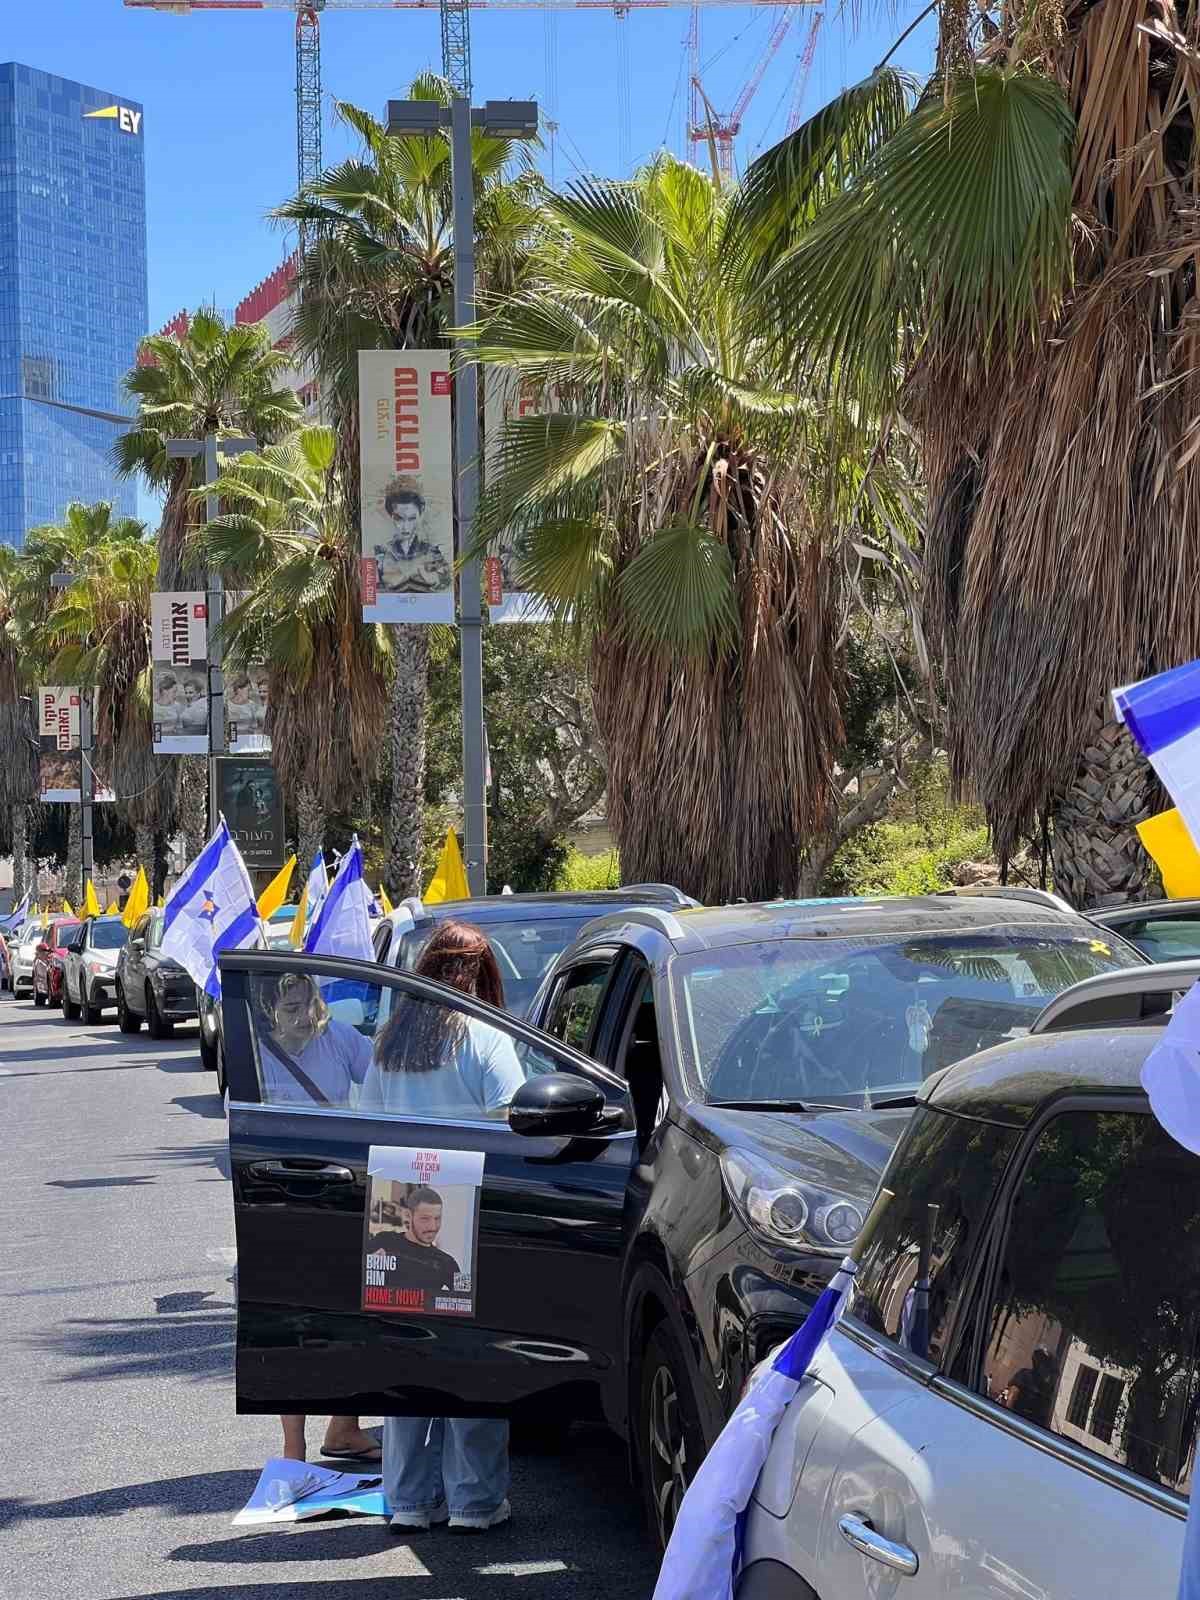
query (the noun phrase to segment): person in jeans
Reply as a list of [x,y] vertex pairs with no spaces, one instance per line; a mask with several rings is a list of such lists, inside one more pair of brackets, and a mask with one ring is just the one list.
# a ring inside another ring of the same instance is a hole
[[[525,1079],[512,1040],[503,1032],[424,999],[401,998],[378,1037],[373,1063],[359,1092],[359,1109],[450,1117],[501,1115]],[[401,1536],[447,1522],[452,1532],[481,1532],[510,1520],[507,1421],[455,1418],[387,1418],[384,1425],[384,1486],[392,1512],[390,1531]],[[502,980],[494,953],[482,931],[469,924],[450,920],[438,928],[417,964],[415,971],[500,1008],[504,1003]],[[441,1213],[440,1196],[426,1189],[411,1196],[404,1227],[414,1252],[435,1251]]]

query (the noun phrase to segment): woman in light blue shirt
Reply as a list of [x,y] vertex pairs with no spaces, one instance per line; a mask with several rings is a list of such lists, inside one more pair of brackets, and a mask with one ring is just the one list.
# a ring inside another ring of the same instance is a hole
[[258,1028],[258,1037],[263,1103],[274,1105],[287,1104],[349,1106],[352,1086],[363,1082],[372,1061],[372,1043],[352,1027],[332,1018],[315,982],[305,974],[286,974],[275,983],[261,1007],[267,1026]]

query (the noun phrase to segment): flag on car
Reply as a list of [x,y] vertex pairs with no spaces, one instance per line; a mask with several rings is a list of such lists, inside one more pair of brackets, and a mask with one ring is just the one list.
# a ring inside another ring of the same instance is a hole
[[187,866],[165,906],[162,952],[184,967],[198,987],[213,998],[219,998],[221,990],[217,958],[221,951],[242,948],[258,943],[260,936],[259,917],[249,873],[222,816],[218,827],[198,857]]
[[127,899],[125,909],[122,915],[122,922],[126,928],[132,929],[137,921],[149,908],[150,901],[149,886],[144,869],[139,865],[137,873]]
[[93,883],[90,878],[86,882],[83,909],[84,918],[101,916],[101,910]]
[[294,853],[258,897],[258,911],[263,920],[269,920],[272,916],[285,902],[297,859]]
[[745,1514],[775,1433],[831,1328],[835,1325],[849,1296],[859,1261],[893,1193],[881,1188],[856,1242],[798,1330],[757,1371],[684,1495],[662,1564],[652,1600],[732,1600],[741,1561]]
[[1192,840],[1180,811],[1175,807],[1147,818],[1135,826],[1144,847],[1159,869],[1167,898],[1188,898],[1200,896],[1200,853]]
[[436,865],[434,875],[424,895],[425,904],[431,904],[470,898],[470,891],[456,834],[452,826],[448,831]]
[[304,891],[301,895],[289,936],[292,947],[299,949],[303,947],[306,928],[310,926],[317,909],[328,889],[329,879],[322,850],[318,849],[312,863]]
[[394,909],[393,905],[388,896],[385,887],[381,884],[378,890],[378,897],[382,910],[382,914],[386,916],[390,915]]
[[1200,659],[1112,691],[1117,719],[1124,723],[1139,749],[1149,759],[1182,816],[1194,844],[1200,845]]
[[306,953],[328,955],[370,961],[374,959],[369,914],[370,893],[365,882],[361,847],[356,835],[349,849],[340,859],[337,871],[305,936],[304,947]]

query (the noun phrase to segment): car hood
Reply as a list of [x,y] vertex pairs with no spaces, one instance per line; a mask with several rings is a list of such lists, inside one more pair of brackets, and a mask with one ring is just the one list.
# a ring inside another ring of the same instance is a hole
[[92,964],[115,970],[120,954],[120,950],[93,948],[86,952],[87,958]]
[[910,1109],[866,1111],[844,1110],[825,1112],[758,1112],[692,1103],[689,1110],[696,1134],[719,1152],[732,1146],[753,1150],[783,1170],[815,1184],[854,1199],[870,1200],[894,1147],[912,1114]]

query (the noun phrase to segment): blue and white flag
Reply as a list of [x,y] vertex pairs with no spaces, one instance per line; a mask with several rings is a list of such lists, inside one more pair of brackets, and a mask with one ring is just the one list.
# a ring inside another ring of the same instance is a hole
[[220,951],[243,948],[260,942],[260,925],[256,902],[248,871],[223,819],[198,857],[187,867],[165,906],[162,952],[182,965],[200,988],[215,999],[220,997],[221,988],[216,959]]
[[760,1366],[686,1492],[662,1564],[652,1600],[731,1600],[741,1563],[744,1519],[756,1484],[787,1406],[798,1392],[816,1354],[841,1313],[857,1271],[854,1256],[847,1256],[803,1323],[767,1364]]
[[315,914],[329,887],[329,879],[322,850],[318,849],[314,857],[306,883],[305,894],[305,914],[306,926],[311,926]]
[[1184,820],[1193,841],[1200,848],[1200,661],[1193,662],[1112,691],[1117,718],[1124,723],[1140,750],[1149,759]]
[[364,879],[362,851],[356,835],[350,848],[340,859],[336,873],[306,933],[304,946],[305,952],[369,961],[374,960],[369,914],[370,892]]

